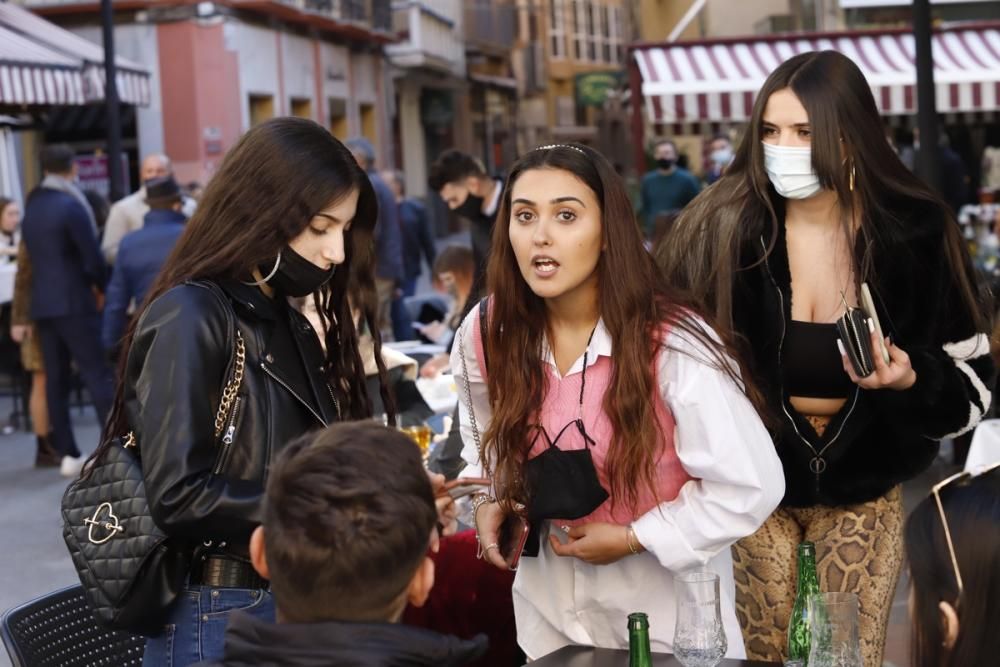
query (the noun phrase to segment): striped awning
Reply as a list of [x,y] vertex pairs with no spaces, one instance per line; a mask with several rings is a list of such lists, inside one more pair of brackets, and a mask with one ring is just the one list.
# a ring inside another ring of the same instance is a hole
[[82,73],[79,62],[0,25],[0,104],[23,105],[77,105],[86,103]]
[[[91,104],[103,101],[105,96],[105,75],[103,67],[103,48],[38,16],[23,8],[8,2],[0,2],[0,105],[26,106]],[[148,106],[150,102],[149,73],[140,65],[124,58],[116,57],[118,98],[125,104]]]
[[[649,120],[656,123],[730,122],[746,121],[750,116],[755,96],[767,77],[780,63],[797,54],[817,50],[836,50],[851,58],[864,72],[883,115],[903,115],[916,113],[915,39],[911,31],[880,31],[731,40],[636,46],[634,54],[642,80],[642,92]],[[1000,110],[1000,25],[946,28],[933,33],[933,52],[937,110],[941,113]]]

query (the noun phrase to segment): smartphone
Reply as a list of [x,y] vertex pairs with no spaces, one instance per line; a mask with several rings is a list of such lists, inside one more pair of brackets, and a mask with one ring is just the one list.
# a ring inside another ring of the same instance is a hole
[[879,320],[870,289],[867,283],[862,283],[860,290],[861,305],[868,317],[872,319],[879,341],[879,346],[882,357],[885,363],[889,364],[891,360],[888,350],[885,344],[885,336]]
[[530,527],[527,521],[522,515],[515,512],[507,516],[500,529],[499,539],[500,553],[506,562],[510,571],[516,571],[530,531]]
[[449,495],[456,500],[477,493],[483,492],[489,488],[491,481],[486,478],[457,478],[446,483],[438,493],[438,496]]

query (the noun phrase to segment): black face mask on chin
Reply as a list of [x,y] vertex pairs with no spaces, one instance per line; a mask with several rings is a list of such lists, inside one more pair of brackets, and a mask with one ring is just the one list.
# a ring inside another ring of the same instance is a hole
[[[277,270],[267,283],[287,296],[298,298],[306,296],[317,291],[333,277],[336,267],[326,270],[322,269],[300,255],[291,248],[286,246],[281,252]],[[271,270],[274,265],[270,267],[262,268],[262,272]]]
[[661,169],[666,170],[670,170],[675,164],[675,160],[671,159],[659,159],[655,162],[657,162],[657,166]]
[[475,220],[483,216],[482,208],[484,202],[484,198],[469,193],[464,202],[453,211],[458,214],[468,219]]

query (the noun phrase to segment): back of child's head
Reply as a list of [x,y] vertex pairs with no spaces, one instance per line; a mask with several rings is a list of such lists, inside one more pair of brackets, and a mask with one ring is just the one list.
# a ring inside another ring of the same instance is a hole
[[428,552],[437,517],[431,486],[417,447],[402,433],[368,422],[341,423],[300,438],[287,446],[269,472],[263,527],[267,567],[280,616],[285,622],[362,621],[389,621],[401,608],[409,583]]
[[[912,637],[911,660],[914,667],[951,667],[992,664],[1000,652],[1000,531],[1000,467],[973,477],[961,476],[939,489],[940,508],[933,494],[924,499],[911,513],[905,528],[905,547],[910,569]],[[957,636],[949,636],[947,614],[957,616]],[[954,549],[954,561],[948,542],[949,535]]]
[[436,276],[446,273],[451,273],[466,276],[470,276],[474,273],[475,267],[474,257],[470,248],[459,245],[449,245],[442,250],[436,257],[433,268],[433,274]]

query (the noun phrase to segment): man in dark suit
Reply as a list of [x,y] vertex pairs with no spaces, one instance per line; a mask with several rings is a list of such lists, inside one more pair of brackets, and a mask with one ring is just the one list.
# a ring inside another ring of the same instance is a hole
[[146,181],[144,187],[146,195],[144,202],[151,208],[144,216],[142,228],[124,235],[117,252],[117,258],[108,287],[103,318],[103,345],[109,351],[113,351],[118,345],[127,327],[129,305],[134,302],[137,307],[143,303],[148,292],[184,230],[187,218],[182,211],[183,203],[181,189],[172,175]]
[[73,150],[64,144],[45,147],[42,153],[43,182],[28,196],[23,223],[23,239],[32,262],[31,301],[31,317],[35,323],[47,374],[46,392],[52,429],[52,445],[62,456],[61,473],[69,478],[78,474],[83,461],[70,424],[69,397],[71,386],[71,361],[75,364],[96,408],[99,420],[103,425],[111,406],[113,395],[113,379],[101,346],[101,317],[97,302],[107,283],[107,270],[96,236],[96,228],[84,196],[73,182],[76,176]]

